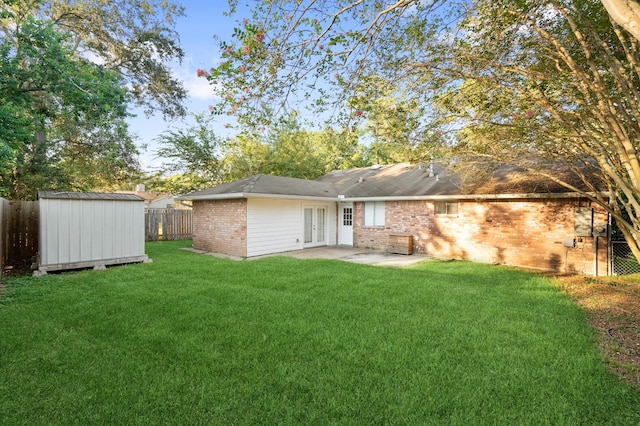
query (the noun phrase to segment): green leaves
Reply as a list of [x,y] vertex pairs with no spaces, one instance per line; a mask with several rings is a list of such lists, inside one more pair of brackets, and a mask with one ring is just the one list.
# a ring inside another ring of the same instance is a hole
[[[27,18],[14,29],[12,36],[0,39],[0,124],[0,141],[11,150],[11,157],[0,171],[4,195],[13,198],[33,198],[37,189],[48,188],[74,189],[74,175],[82,163],[92,164],[83,171],[95,178],[105,163],[117,164],[109,154],[112,144],[105,142],[112,137],[118,137],[119,157],[127,160],[124,169],[136,162],[130,155],[137,152],[126,132],[122,133],[128,100],[127,92],[119,75],[73,54],[68,34],[58,33],[51,22]],[[114,177],[107,173],[104,177]]]
[[183,14],[182,6],[167,0],[106,0],[67,2],[12,0],[1,0],[0,37],[0,142],[11,149],[13,158],[0,166],[0,184],[10,198],[34,198],[36,189],[107,189],[129,181],[128,177],[137,169],[137,150],[125,122],[131,102],[143,107],[147,113],[159,111],[168,118],[184,115],[183,101],[186,95],[181,83],[173,76],[169,65],[183,56],[173,25],[176,18]]

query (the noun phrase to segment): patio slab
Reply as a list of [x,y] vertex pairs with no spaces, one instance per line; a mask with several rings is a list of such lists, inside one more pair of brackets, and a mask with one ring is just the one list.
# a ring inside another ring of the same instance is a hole
[[315,258],[328,259],[333,259],[356,263],[380,266],[385,266],[400,267],[412,265],[428,259],[427,255],[421,254],[406,255],[387,253],[388,252],[348,247],[317,247],[312,248],[283,253],[278,255],[304,259],[311,259]]
[[[266,257],[279,256],[291,257],[301,259],[332,259],[356,263],[380,266],[398,267],[409,266],[428,259],[427,255],[421,254],[414,254],[410,255],[394,254],[380,251],[342,246],[325,246],[292,251],[248,258],[247,260],[253,260]],[[242,260],[242,258],[215,253],[207,252],[191,248],[186,248],[186,250],[208,255],[235,260]]]

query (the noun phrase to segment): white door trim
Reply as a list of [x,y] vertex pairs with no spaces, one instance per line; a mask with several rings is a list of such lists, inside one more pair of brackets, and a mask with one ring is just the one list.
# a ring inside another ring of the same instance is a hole
[[353,246],[353,203],[340,203],[338,210],[338,245],[344,245]]
[[328,215],[328,207],[325,205],[303,205],[303,247],[311,247],[327,245],[328,229],[328,223],[327,219]]

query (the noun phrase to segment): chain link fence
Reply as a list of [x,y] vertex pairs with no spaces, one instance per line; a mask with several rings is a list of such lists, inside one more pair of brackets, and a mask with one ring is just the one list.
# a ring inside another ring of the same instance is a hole
[[628,245],[625,241],[610,241],[611,253],[611,267],[612,275],[625,275],[629,274],[640,273],[640,264],[633,255]]

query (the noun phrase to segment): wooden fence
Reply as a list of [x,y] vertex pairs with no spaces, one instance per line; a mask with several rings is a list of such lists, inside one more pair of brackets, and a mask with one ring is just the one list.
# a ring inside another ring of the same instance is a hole
[[145,235],[146,241],[173,240],[192,239],[193,214],[192,210],[186,210],[169,208],[167,209],[147,209],[145,213]]
[[38,201],[11,201],[9,204],[9,211],[7,225],[7,236],[8,240],[7,247],[7,255],[8,259],[29,259],[37,254],[39,245],[39,205]]
[[7,259],[6,255],[7,253],[7,246],[8,240],[6,230],[6,220],[8,216],[9,201],[3,198],[0,198],[0,279],[1,279]]

